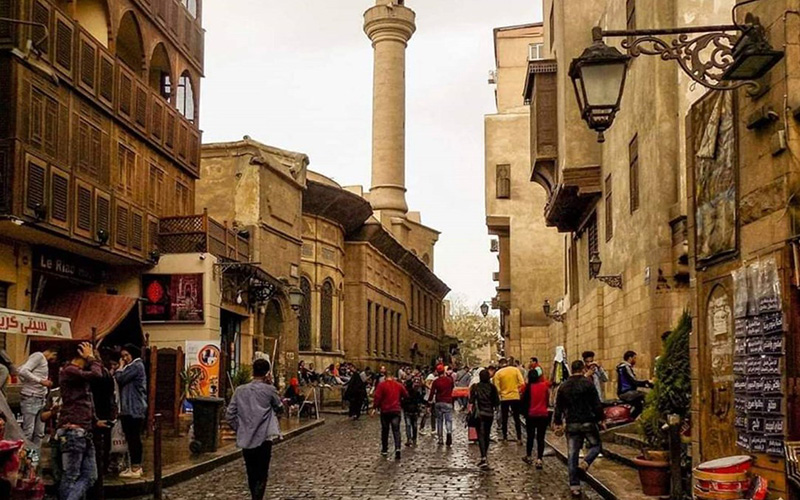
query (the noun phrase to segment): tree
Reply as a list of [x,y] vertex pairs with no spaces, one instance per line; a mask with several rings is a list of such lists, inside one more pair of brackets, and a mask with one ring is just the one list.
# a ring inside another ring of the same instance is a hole
[[499,323],[498,317],[491,314],[484,318],[480,311],[480,304],[468,305],[465,299],[459,295],[449,301],[449,313],[445,319],[445,326],[447,334],[458,339],[463,363],[472,366],[488,363],[492,359],[487,359],[486,346],[492,347],[500,340]]

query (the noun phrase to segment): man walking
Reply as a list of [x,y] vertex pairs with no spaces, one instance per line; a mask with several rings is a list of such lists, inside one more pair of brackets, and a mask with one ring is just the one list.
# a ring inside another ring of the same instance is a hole
[[252,500],[263,500],[267,484],[272,450],[273,440],[282,437],[277,415],[283,409],[280,397],[272,382],[269,374],[271,367],[267,360],[258,359],[253,362],[253,379],[250,383],[240,386],[236,389],[226,412],[226,418],[231,427],[236,433],[238,447],[242,448],[250,492]]
[[433,382],[428,400],[434,404],[437,425],[438,445],[444,444],[443,433],[445,429],[447,434],[446,441],[447,446],[452,446],[452,428],[453,398],[452,394],[454,386],[453,379],[445,373],[445,367],[441,365],[436,366],[437,379]]
[[60,370],[59,376],[62,405],[58,417],[58,429],[56,434],[61,452],[62,472],[59,488],[59,500],[81,500],[98,477],[95,446],[92,437],[92,431],[95,424],[99,427],[106,427],[108,422],[96,420],[95,411],[90,384],[103,378],[102,366],[96,357],[91,344],[87,342],[81,342],[71,362]]
[[394,379],[390,374],[387,374],[383,382],[379,383],[374,394],[374,408],[370,415],[373,416],[376,410],[380,410],[381,430],[381,456],[388,456],[388,437],[390,426],[393,435],[395,447],[395,459],[400,461],[401,455],[401,438],[400,431],[401,409],[401,400],[410,397],[405,387]]
[[520,389],[525,383],[521,372],[516,366],[510,365],[507,360],[504,358],[499,361],[500,368],[495,374],[493,378],[494,383],[498,390],[500,396],[501,406],[502,434],[504,440],[508,440],[508,424],[509,412],[513,413],[517,440],[522,445],[522,436],[519,404],[520,400]]
[[[572,363],[571,369],[572,375],[560,386],[557,396],[554,418],[554,422],[558,434],[564,431],[563,424],[566,419],[566,432],[568,447],[568,464],[570,489],[573,496],[578,498],[581,494],[581,484],[578,470],[586,472],[601,452],[601,443],[598,423],[603,420],[603,408],[593,383],[585,375],[585,366],[583,361],[577,360]],[[579,463],[580,453],[585,441],[588,441],[589,450],[584,459]]]
[[637,359],[637,354],[633,351],[627,351],[623,357],[623,361],[616,368],[618,380],[617,393],[619,399],[631,405],[633,409],[631,413],[631,418],[636,419],[643,411],[645,397],[645,393],[638,390],[641,387],[653,387],[650,381],[637,379],[634,370]]
[[56,362],[58,355],[58,348],[52,347],[42,352],[36,352],[31,354],[18,371],[18,377],[22,383],[20,407],[23,419],[23,432],[26,439],[33,443],[36,447],[40,446],[44,433],[44,424],[38,416],[45,406],[48,389],[53,385],[49,377],[49,364]]
[[600,400],[604,401],[604,384],[609,380],[606,372],[602,366],[594,360],[596,354],[592,351],[586,351],[581,354],[586,368],[586,376],[594,385],[598,393]]

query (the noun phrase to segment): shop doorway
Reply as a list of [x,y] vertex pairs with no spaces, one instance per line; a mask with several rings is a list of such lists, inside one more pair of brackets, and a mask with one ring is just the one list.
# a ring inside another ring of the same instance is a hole
[[232,381],[241,363],[241,330],[243,317],[225,310],[221,310],[220,326],[221,364],[221,369],[225,376],[221,378],[221,390],[220,394],[227,399],[233,387]]

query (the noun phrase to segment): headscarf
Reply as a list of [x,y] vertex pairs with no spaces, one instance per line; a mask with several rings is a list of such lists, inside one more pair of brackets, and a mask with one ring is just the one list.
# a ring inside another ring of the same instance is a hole
[[295,377],[294,377],[290,379],[290,386],[296,388],[299,386],[299,382],[297,378]]

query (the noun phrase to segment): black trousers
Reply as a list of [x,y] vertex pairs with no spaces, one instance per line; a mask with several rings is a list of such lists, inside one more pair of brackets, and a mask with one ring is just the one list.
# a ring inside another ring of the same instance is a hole
[[545,447],[545,436],[549,422],[549,417],[545,416],[543,417],[526,417],[527,447],[526,449],[528,458],[532,456],[533,442],[535,437],[537,444],[537,458],[542,460]]
[[493,416],[480,416],[477,431],[480,453],[482,458],[487,458],[488,448],[490,444],[490,440],[492,425],[494,419]]
[[388,438],[390,427],[394,438],[395,450],[400,450],[401,446],[401,440],[400,427],[401,415],[398,413],[381,413],[380,417],[381,423],[381,452],[388,452]]
[[264,441],[259,447],[251,449],[242,449],[245,463],[249,488],[251,493],[252,500],[263,500],[267,484],[272,451],[272,441]]
[[125,415],[119,417],[128,445],[131,462],[132,466],[140,467],[142,463],[143,452],[142,435],[145,420]]
[[501,407],[502,429],[503,439],[507,439],[508,433],[508,426],[509,410],[513,415],[517,439],[522,440],[522,435],[520,413],[519,409],[520,403],[518,400],[512,400],[510,401],[501,401]]
[[349,414],[348,412],[349,417],[353,417],[358,418],[360,417],[362,408],[364,403],[364,399],[363,395],[358,397],[353,397],[349,402]]

